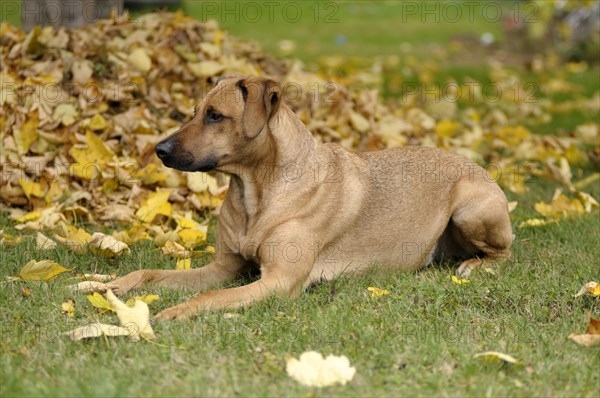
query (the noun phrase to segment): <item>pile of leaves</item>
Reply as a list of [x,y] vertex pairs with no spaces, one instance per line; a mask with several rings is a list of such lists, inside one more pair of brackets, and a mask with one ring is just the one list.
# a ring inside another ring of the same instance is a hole
[[[128,245],[141,239],[152,239],[169,255],[188,260],[195,250],[210,252],[206,237],[209,215],[220,206],[227,189],[227,179],[202,173],[185,173],[165,168],[154,153],[154,145],[192,117],[195,106],[221,75],[267,75],[283,82],[285,98],[314,135],[323,142],[337,142],[352,150],[372,150],[415,144],[441,147],[464,155],[488,167],[490,174],[506,189],[519,194],[527,191],[526,180],[533,175],[557,181],[568,194],[558,191],[549,203],[538,202],[535,209],[542,218],[523,221],[522,227],[541,225],[590,211],[599,203],[582,189],[599,178],[597,173],[581,181],[572,182],[571,164],[585,164],[594,153],[599,153],[597,124],[579,125],[570,136],[540,136],[510,121],[509,114],[541,119],[548,115],[543,103],[526,103],[527,95],[509,95],[482,112],[472,108],[458,111],[456,102],[445,98],[426,103],[406,97],[402,106],[394,107],[381,101],[372,83],[377,81],[377,70],[351,76],[332,82],[327,75],[307,72],[299,62],[277,60],[263,53],[255,43],[231,37],[213,21],[201,22],[179,13],[150,13],[133,20],[126,15],[71,30],[37,27],[27,34],[5,23],[0,27],[2,97],[0,172],[2,176],[0,195],[2,206],[17,222],[17,229],[44,231],[73,250],[88,249],[93,235],[78,227],[81,222],[112,227],[116,241]],[[500,68],[494,72],[495,83],[507,88],[515,78]],[[38,244],[53,244],[45,235],[38,236]],[[580,106],[599,107],[593,99]],[[5,234],[1,238],[6,245],[14,238]],[[189,261],[180,261],[179,268],[189,268]]]

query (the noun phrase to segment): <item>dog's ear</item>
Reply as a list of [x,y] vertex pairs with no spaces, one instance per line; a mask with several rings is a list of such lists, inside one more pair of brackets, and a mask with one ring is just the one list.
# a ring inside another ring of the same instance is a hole
[[278,83],[272,80],[266,79],[255,79],[251,78],[238,81],[237,85],[240,89],[245,106],[242,120],[244,133],[247,137],[252,139],[258,136],[272,116],[277,112],[280,102],[280,87]]

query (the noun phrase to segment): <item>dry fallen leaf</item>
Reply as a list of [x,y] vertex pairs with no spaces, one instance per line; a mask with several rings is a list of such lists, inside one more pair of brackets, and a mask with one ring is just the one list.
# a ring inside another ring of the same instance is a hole
[[453,283],[458,284],[458,285],[470,283],[470,280],[468,279],[458,278],[457,276],[453,275],[452,275],[451,279]]
[[347,357],[330,355],[325,358],[320,353],[313,351],[307,351],[300,355],[299,359],[293,358],[288,359],[286,365],[286,371],[288,375],[303,385],[311,387],[325,387],[337,384],[344,385],[352,380],[356,372],[355,368],[350,366],[350,363]]
[[71,299],[67,299],[66,301],[61,304],[61,312],[69,317],[74,317],[75,309],[75,302]]
[[178,270],[190,270],[191,268],[191,259],[189,258],[177,258],[176,267],[175,269]]
[[588,314],[589,320],[588,326],[585,333],[581,334],[571,333],[568,338],[576,343],[576,344],[584,346],[589,347],[600,345],[600,319],[595,319]]
[[113,294],[111,290],[107,290],[106,294],[108,302],[113,306],[121,325],[131,332],[130,337],[135,340],[137,340],[141,337],[147,339],[154,339],[155,335],[150,324],[149,319],[150,314],[148,304],[140,300],[136,300],[133,309],[121,301]]
[[130,251],[129,247],[123,242],[119,241],[112,236],[101,233],[96,232],[92,236],[90,241],[88,245],[91,251],[102,256],[107,257],[113,257],[118,256],[124,253],[129,253]]
[[48,250],[53,249],[58,245],[53,240],[47,237],[39,231],[36,235],[36,248],[39,250]]
[[600,284],[596,282],[592,281],[587,283],[580,289],[578,293],[573,296],[574,297],[578,297],[583,295],[587,293],[588,294],[595,297],[599,297],[600,295]]
[[482,358],[487,361],[491,362],[504,363],[515,365],[522,366],[522,363],[510,355],[499,352],[491,351],[480,353],[474,355],[474,358]]
[[160,190],[149,195],[135,214],[142,222],[148,223],[152,223],[154,219],[157,215],[171,216],[172,212],[172,207],[168,200],[171,192],[168,190]]
[[86,338],[93,338],[103,336],[115,337],[118,336],[131,336],[132,332],[130,330],[120,326],[115,325],[111,325],[99,323],[92,323],[75,329],[64,334],[68,336],[75,341],[79,341]]
[[380,289],[376,287],[368,287],[367,289],[370,293],[371,291],[371,297],[373,298],[377,298],[382,296],[391,294],[388,290],[382,289]]

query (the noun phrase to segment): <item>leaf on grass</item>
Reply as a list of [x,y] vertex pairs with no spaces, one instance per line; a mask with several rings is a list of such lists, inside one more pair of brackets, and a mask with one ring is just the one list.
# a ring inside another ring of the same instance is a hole
[[69,272],[70,271],[52,260],[40,260],[42,261],[31,260],[19,271],[19,276],[22,280],[27,281],[41,280],[48,281],[54,278],[61,273]]
[[[97,281],[84,281],[76,284],[71,285],[67,286],[70,291],[80,293],[84,293],[101,292],[106,291],[107,288],[105,283]],[[92,300],[90,300],[93,304]],[[88,298],[89,300],[89,295]]]
[[175,269],[178,270],[190,270],[191,268],[191,259],[189,258],[177,258],[176,267]]
[[48,250],[53,249],[58,245],[53,240],[47,237],[39,231],[36,235],[36,248],[39,250]]
[[107,290],[106,294],[108,302],[113,306],[121,325],[131,332],[130,337],[134,340],[139,340],[140,337],[147,339],[154,339],[155,335],[150,324],[149,319],[150,314],[148,304],[140,300],[136,300],[133,308],[128,306],[117,298],[112,292],[111,290]]
[[179,259],[186,258],[191,258],[192,252],[186,249],[181,245],[171,240],[168,240],[162,249],[163,254],[169,256],[174,257]]
[[367,289],[370,293],[371,291],[371,297],[373,298],[377,298],[383,296],[392,294],[387,290],[383,289],[380,289],[376,287],[368,287]]
[[534,227],[538,227],[556,223],[559,221],[555,220],[546,220],[538,218],[534,218],[532,219],[528,219],[522,222],[518,225],[519,228]]
[[130,336],[131,332],[126,328],[115,325],[111,325],[99,323],[92,323],[75,329],[64,334],[68,336],[75,341],[79,341],[86,338],[93,338],[102,336],[102,335],[111,337],[122,336]]
[[191,249],[205,242],[206,240],[206,234],[202,230],[196,229],[183,229],[179,231],[178,230],[178,234],[184,247]]
[[124,253],[129,253],[130,251],[128,245],[120,241],[109,235],[97,232],[93,234],[90,241],[88,245],[91,251],[102,256],[107,257],[113,257],[118,256]]
[[457,276],[453,275],[452,275],[451,279],[453,283],[458,284],[458,285],[470,283],[470,280],[468,279],[458,278]]
[[164,215],[168,217],[172,215],[172,207],[168,200],[171,193],[169,190],[160,190],[150,194],[135,214],[143,223],[151,223],[157,215]]
[[64,236],[54,235],[54,238],[60,243],[64,245],[69,249],[77,253],[83,253],[92,236],[83,229],[67,225],[63,229]]
[[600,345],[600,319],[595,319],[588,314],[589,320],[588,326],[585,333],[580,334],[572,333],[567,337],[576,343],[576,344],[584,346],[589,347]]
[[596,297],[600,296],[600,284],[596,282],[592,281],[587,283],[580,289],[578,293],[573,296],[574,297],[579,297],[587,293],[591,295]]
[[550,203],[541,202],[537,202],[534,206],[535,211],[547,218],[555,220],[561,220],[573,216],[582,215],[585,211],[582,202],[577,199],[570,199],[558,190],[554,197]]
[[153,294],[145,294],[143,295],[135,296],[131,298],[126,301],[126,305],[133,308],[135,305],[135,301],[138,300],[143,302],[147,304],[150,304],[160,299],[160,296]]
[[78,275],[77,277],[84,280],[89,281],[104,282],[108,282],[117,278],[115,273],[107,274],[92,274],[86,273],[88,274]]
[[510,355],[499,352],[491,351],[480,353],[474,355],[474,358],[482,358],[487,361],[491,362],[502,363],[512,364],[513,365],[522,366],[522,363]]
[[71,299],[67,299],[66,301],[61,304],[61,312],[69,317],[74,317],[75,309],[75,302]]
[[311,387],[325,387],[337,384],[343,385],[352,380],[356,372],[355,368],[350,366],[350,363],[347,357],[330,355],[325,358],[320,353],[313,351],[307,351],[300,355],[299,359],[291,358],[286,361],[286,371],[289,376],[303,385]]
[[95,291],[92,295],[88,295],[87,298],[90,303],[96,308],[103,309],[101,310],[115,311],[115,310],[111,303],[99,293]]

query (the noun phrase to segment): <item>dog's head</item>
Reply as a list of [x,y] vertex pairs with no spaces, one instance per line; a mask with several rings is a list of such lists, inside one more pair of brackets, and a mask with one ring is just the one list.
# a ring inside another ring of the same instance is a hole
[[256,146],[270,119],[278,110],[280,102],[280,87],[277,82],[263,78],[246,78],[233,77],[221,79],[197,107],[193,119],[176,132],[156,145],[156,154],[166,166],[183,171],[210,171],[227,165],[238,164],[256,152]]

